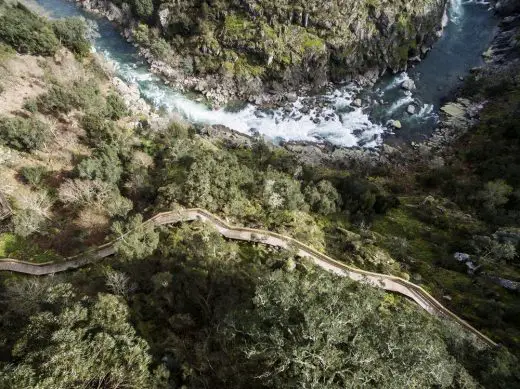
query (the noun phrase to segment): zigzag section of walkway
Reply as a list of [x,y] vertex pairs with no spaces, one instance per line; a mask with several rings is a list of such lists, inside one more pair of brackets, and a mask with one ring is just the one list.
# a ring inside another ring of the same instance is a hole
[[[408,281],[398,277],[357,269],[335,260],[311,247],[290,237],[268,231],[232,226],[218,217],[203,209],[187,209],[169,212],[159,213],[144,223],[156,225],[165,225],[188,221],[201,220],[211,224],[225,237],[229,239],[260,243],[285,249],[293,249],[299,256],[307,258],[314,262],[317,266],[341,276],[345,276],[364,283],[406,296],[414,301],[421,307],[431,314],[451,319],[472,333],[478,338],[488,345],[495,346],[495,342],[449,310],[422,288]],[[81,267],[115,254],[115,241],[61,262],[52,262],[37,264],[11,259],[0,259],[0,271],[10,271],[32,275],[44,275],[57,273]]]

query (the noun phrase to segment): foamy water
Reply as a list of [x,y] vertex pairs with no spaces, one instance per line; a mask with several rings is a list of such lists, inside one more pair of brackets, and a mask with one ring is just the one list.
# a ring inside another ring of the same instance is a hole
[[463,0],[450,0],[449,18],[452,23],[459,24],[462,19],[464,15],[464,9],[463,5],[467,3],[470,3],[474,0],[466,1],[468,2],[463,2]]
[[[122,38],[112,24],[103,19],[98,19],[85,13],[73,4],[63,0],[37,0],[43,7],[57,17],[82,15],[99,26],[100,36],[94,38],[94,48],[115,65],[117,75],[127,83],[137,85],[143,98],[156,108],[180,114],[193,123],[220,124],[244,133],[259,133],[273,140],[330,142],[338,145],[372,147],[380,145],[383,140],[383,134],[391,132],[382,124],[391,119],[402,121],[404,131],[423,131],[436,123],[436,108],[426,101],[432,101],[432,87],[438,89],[438,85],[430,83],[426,89],[422,88],[425,75],[435,75],[434,80],[442,80],[444,67],[450,71],[444,64],[431,69],[427,66],[428,58],[418,65],[417,69],[425,69],[425,73],[411,71],[419,90],[410,93],[401,89],[401,84],[411,76],[405,72],[381,80],[375,87],[363,90],[352,85],[343,86],[319,96],[301,96],[293,103],[282,108],[265,111],[249,104],[236,113],[222,109],[212,110],[205,105],[188,97],[166,85],[156,76],[136,56],[136,50]],[[465,17],[465,0],[451,0],[449,15],[451,26],[455,26],[455,30],[448,27],[442,41],[450,34],[449,43],[457,40],[459,34],[466,30],[458,30],[464,23],[459,24]],[[406,113],[408,104],[415,105],[415,112],[412,116]],[[354,106],[353,101],[358,98],[362,99],[361,107]],[[452,54],[447,52],[435,56],[452,58]],[[478,2],[483,0],[468,0]]]
[[305,109],[305,97],[300,97],[293,103],[283,108],[263,112],[253,105],[248,104],[238,112],[231,112],[224,109],[212,110],[205,105],[189,98],[163,83],[161,79],[148,71],[145,67],[121,62],[113,58],[109,51],[103,50],[103,55],[114,67],[118,76],[128,83],[137,84],[143,98],[156,108],[160,108],[168,112],[180,114],[190,122],[202,124],[219,124],[246,134],[259,133],[272,140],[327,142],[343,146],[354,146],[375,147],[382,143],[382,135],[387,129],[382,125],[371,121],[365,108],[353,107],[352,103],[359,89],[351,85],[318,97],[322,101],[328,102],[323,108],[311,107]]

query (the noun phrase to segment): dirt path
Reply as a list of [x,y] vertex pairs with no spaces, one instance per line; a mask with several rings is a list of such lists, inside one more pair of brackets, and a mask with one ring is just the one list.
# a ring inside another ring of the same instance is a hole
[[[450,311],[426,291],[420,287],[399,277],[366,271],[354,268],[338,261],[293,238],[268,231],[232,226],[218,217],[203,209],[188,209],[157,214],[144,223],[159,225],[165,225],[196,220],[201,220],[213,225],[223,236],[229,239],[260,243],[285,249],[296,250],[299,256],[310,259],[318,266],[337,275],[348,277],[356,281],[367,283],[375,287],[404,295],[414,301],[422,308],[431,314],[443,317],[454,321],[472,333],[487,345],[496,346],[495,342]],[[0,271],[10,271],[32,275],[44,275],[57,273],[81,267],[115,254],[114,241],[92,250],[70,258],[63,262],[36,264],[7,258],[0,260]]]

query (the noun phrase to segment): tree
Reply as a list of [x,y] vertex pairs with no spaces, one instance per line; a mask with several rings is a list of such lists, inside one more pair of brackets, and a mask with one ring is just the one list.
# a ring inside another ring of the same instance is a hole
[[336,212],[341,207],[341,198],[333,185],[328,180],[322,180],[315,186],[312,184],[306,187],[304,192],[306,201],[310,204],[312,211],[325,215],[328,215]]
[[435,321],[415,310],[386,303],[379,291],[321,271],[305,275],[299,272],[278,271],[261,281],[257,286],[252,309],[231,315],[223,332],[226,342],[230,342],[238,353],[235,357],[245,359],[238,373],[256,377],[262,387],[275,388],[307,388],[320,389],[377,387],[400,388],[451,387],[457,372],[464,370],[448,353]]
[[110,216],[125,216],[133,207],[132,202],[121,195],[117,187],[104,181],[98,180],[66,179],[58,190],[58,194],[60,201],[69,206],[76,207],[94,207],[101,211],[105,212]]
[[301,210],[305,211],[308,208],[301,191],[299,182],[282,173],[269,169],[264,180],[262,198],[264,205],[269,211],[280,210]]
[[20,192],[17,198],[17,209],[14,214],[13,219],[14,229],[15,233],[23,237],[27,237],[33,233],[39,232],[46,221],[50,218],[53,201],[47,192],[43,190],[35,191]]
[[205,208],[211,211],[223,210],[226,214],[245,215],[250,211],[251,206],[246,194],[243,189],[253,183],[253,174],[249,168],[239,164],[235,157],[224,153],[215,155],[207,152],[197,152],[176,162],[176,166],[172,166],[169,170],[177,173],[181,164],[185,163],[187,173],[160,189],[164,201],[170,204],[176,202],[185,204],[189,206],[195,206]]
[[77,165],[76,170],[79,177],[88,179],[105,181],[114,185],[117,184],[120,179],[123,172],[123,167],[116,150],[108,145],[104,145],[96,149],[91,157],[85,158]]
[[127,298],[129,293],[133,291],[134,287],[130,283],[130,279],[125,273],[110,269],[105,272],[106,281],[106,285],[110,290],[113,294],[123,296],[121,297]]
[[114,93],[110,93],[106,98],[106,107],[105,114],[109,119],[114,120],[118,120],[127,115],[128,114],[128,110],[125,102],[120,95]]
[[480,192],[478,192],[477,196],[482,202],[486,210],[493,213],[500,207],[504,205],[509,201],[509,196],[513,193],[513,188],[509,185],[502,178],[497,180],[488,182]]
[[137,15],[142,19],[147,19],[152,16],[152,14],[154,9],[152,0],[134,0],[134,8]]
[[80,57],[86,57],[90,52],[90,42],[86,39],[87,27],[83,18],[67,18],[53,21],[52,24],[53,29],[56,36],[64,46]]
[[[12,352],[16,362],[3,368],[0,377],[0,386],[7,388],[37,388],[46,389],[88,387],[114,389],[123,387],[134,388],[154,388],[163,387],[167,375],[164,368],[159,368],[155,373],[151,373],[151,359],[148,346],[145,341],[137,336],[135,331],[128,321],[129,309],[119,297],[100,293],[91,304],[83,300],[76,303],[73,295],[58,304],[56,311],[44,311],[31,316]],[[70,292],[70,287],[62,290]]]
[[117,253],[127,260],[143,259],[152,254],[158,246],[159,240],[159,234],[152,223],[143,223],[143,218],[141,214],[137,214],[129,219],[125,222],[116,221],[112,226],[112,230],[117,240],[115,247]]
[[8,44],[21,53],[28,53],[36,55],[53,55],[59,47],[59,42],[52,30],[48,22],[34,14],[21,4],[17,3],[15,7],[4,7],[0,16],[0,40]]
[[471,242],[471,244],[476,253],[480,256],[480,260],[486,263],[497,263],[514,260],[516,254],[516,246],[512,242],[508,241],[501,242],[493,237],[483,236],[474,236]]

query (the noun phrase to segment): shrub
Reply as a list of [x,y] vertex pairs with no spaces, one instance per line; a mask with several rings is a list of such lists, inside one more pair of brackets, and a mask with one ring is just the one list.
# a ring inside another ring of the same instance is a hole
[[[95,82],[90,80],[77,81],[67,86],[56,84],[51,87],[48,92],[41,95],[36,98],[36,104],[40,112],[47,114],[68,113],[74,109],[95,109],[102,106],[102,100],[99,88]],[[26,103],[26,108],[30,108],[32,104],[30,101]]]
[[25,166],[21,168],[20,175],[31,185],[36,187],[40,186],[46,175],[47,171],[46,167],[40,166]]
[[50,131],[48,125],[36,119],[32,118],[27,119],[16,117],[11,118],[7,117],[0,117],[0,143],[21,151],[29,151],[39,149],[49,137]]
[[333,185],[328,180],[321,180],[316,186],[310,185],[306,187],[304,193],[306,201],[310,204],[312,211],[325,215],[335,213],[340,208],[341,202],[341,198]]
[[134,0],[134,10],[137,15],[142,19],[146,19],[152,16],[153,10],[153,4],[152,0]]
[[16,52],[12,47],[1,42],[0,43],[0,60],[3,60],[9,58],[14,55],[16,54]]
[[109,119],[114,120],[118,120],[128,114],[128,110],[124,101],[119,95],[115,94],[109,94],[106,99],[106,109],[105,114]]
[[[40,112],[46,114],[69,113],[73,109],[79,107],[80,103],[77,96],[74,93],[67,90],[61,85],[53,85],[47,93],[41,95],[36,98],[36,104]],[[27,103],[26,108],[31,106]]]
[[19,4],[15,7],[7,7],[4,12],[0,17],[0,40],[11,46],[20,53],[27,53],[43,55],[53,55],[59,47],[59,42],[48,23],[31,12],[22,5]]
[[66,18],[68,19],[58,20],[53,22],[53,29],[55,34],[64,46],[80,57],[85,57],[89,54],[91,45],[89,41],[86,39],[87,27],[83,19],[79,18]]
[[116,151],[108,146],[106,146],[96,150],[92,156],[81,161],[76,167],[77,173],[80,178],[86,178],[92,180],[100,180],[115,184],[119,181],[123,170],[121,162]]
[[32,113],[36,113],[38,110],[38,104],[36,99],[34,98],[26,100],[23,107],[28,111]]
[[153,55],[159,58],[163,59],[169,55],[171,51],[171,48],[168,42],[167,42],[162,38],[156,38],[158,39],[154,39],[150,46],[150,49]]

